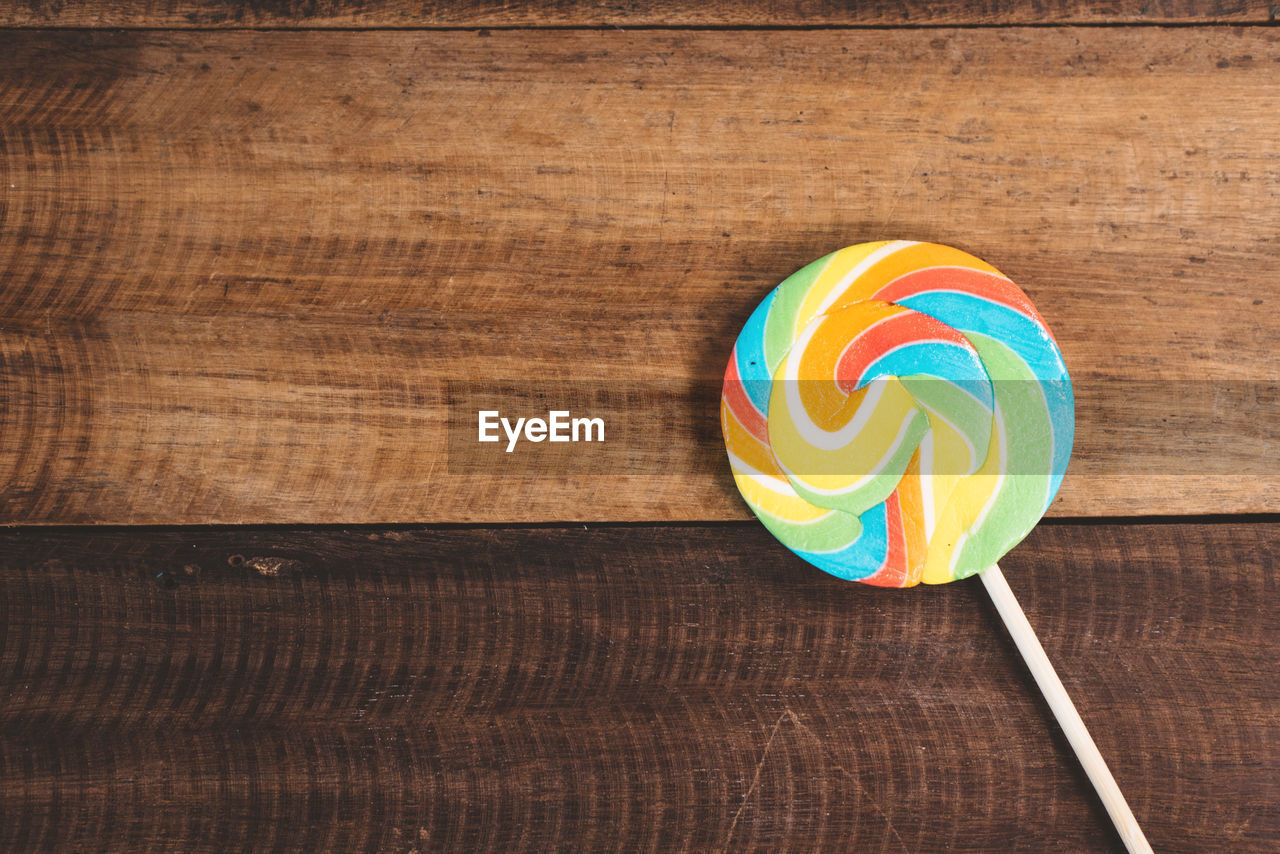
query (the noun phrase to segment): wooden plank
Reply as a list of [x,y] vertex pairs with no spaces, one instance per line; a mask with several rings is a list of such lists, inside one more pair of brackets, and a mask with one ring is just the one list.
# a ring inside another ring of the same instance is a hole
[[[41,529],[0,531],[0,846],[7,850],[600,850],[1119,851],[1119,843],[977,582],[893,592],[837,581],[799,562],[756,525],[548,529]],[[1005,562],[1005,571],[1157,851],[1274,851],[1280,843],[1280,701],[1276,600],[1280,526],[1270,524],[1042,525]]]
[[56,0],[29,0],[0,9],[0,25],[24,27],[389,27],[533,27],[554,26],[599,27],[696,26],[900,26],[1058,24],[1274,23],[1275,8],[1260,0],[1126,0],[1102,4],[1085,0],[987,0],[981,3],[946,0],[864,0],[854,3],[837,0],[770,0],[758,3],[721,1],[705,3],[675,0],[659,3],[621,2],[601,3],[590,0],[515,3],[480,0],[461,2],[390,0],[230,0],[97,0],[70,4]]
[[[1056,330],[1081,401],[1075,469],[1052,512],[1068,515],[1274,511],[1280,504],[1275,407],[1280,199],[1278,32],[1267,29],[1083,29],[957,31],[337,33],[8,32],[0,43],[0,389],[0,518],[13,522],[304,522],[729,519],[747,515],[728,478],[716,427],[716,384],[741,323],[773,283],[820,254],[858,240],[903,236],[956,244],[988,259],[1025,286]],[[647,384],[647,405],[621,409],[595,477],[534,455],[518,470],[460,471],[445,428],[451,414],[473,429],[474,412],[450,404],[450,383],[494,380],[533,395],[549,381]]]

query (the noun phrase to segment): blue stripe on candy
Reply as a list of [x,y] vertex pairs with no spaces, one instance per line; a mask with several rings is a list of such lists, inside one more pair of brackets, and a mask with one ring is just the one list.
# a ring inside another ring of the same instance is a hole
[[871,362],[856,385],[859,389],[880,376],[907,377],[921,375],[939,378],[952,383],[978,400],[989,410],[994,410],[994,393],[980,359],[970,350],[958,344],[942,341],[929,341],[900,346]]
[[897,303],[931,316],[961,332],[976,332],[997,339],[1018,354],[1030,367],[1033,373],[1041,380],[1055,379],[1067,374],[1059,353],[1043,327],[1033,319],[1006,306],[975,295],[951,291],[929,291],[907,297]]
[[887,510],[883,502],[864,513],[858,518],[862,524],[862,533],[853,543],[837,551],[827,552],[796,551],[797,555],[831,575],[848,580],[857,580],[869,577],[881,569],[888,555],[887,527]]
[[757,307],[745,324],[736,343],[738,373],[748,397],[759,412],[767,417],[772,380],[766,362],[764,350],[764,337],[766,320],[777,293],[777,288],[769,293]]
[[1064,369],[1063,377],[1059,380],[1053,380],[1042,383],[1048,401],[1055,438],[1053,468],[1045,507],[1046,511],[1056,495],[1065,476],[1073,444],[1074,420],[1074,400],[1071,382]]
[[1053,468],[1046,506],[1057,493],[1066,471],[1073,442],[1074,422],[1074,403],[1071,382],[1059,350],[1043,326],[1031,318],[1006,306],[978,296],[952,291],[930,291],[905,297],[897,303],[931,316],[962,332],[975,332],[997,339],[1015,352],[1027,365],[1040,382],[1045,395],[1054,436]]

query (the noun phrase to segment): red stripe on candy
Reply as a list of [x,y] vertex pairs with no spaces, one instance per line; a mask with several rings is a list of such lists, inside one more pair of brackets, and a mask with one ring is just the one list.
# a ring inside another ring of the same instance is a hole
[[855,390],[858,382],[871,364],[893,350],[906,344],[934,341],[957,344],[972,352],[972,347],[961,333],[930,316],[907,309],[900,313],[872,325],[856,337],[841,354],[836,367],[837,382],[842,391],[849,395]]
[[722,395],[730,410],[738,421],[748,432],[767,446],[769,445],[767,421],[763,414],[758,411],[746,393],[744,385],[740,379],[737,371],[736,346],[727,365]]
[[864,583],[885,587],[901,587],[906,577],[907,548],[905,533],[897,491],[896,490],[885,500],[886,522],[887,552],[885,560],[878,571],[867,577],[858,580]]
[[1026,296],[1013,282],[1003,276],[966,267],[938,266],[910,272],[894,280],[879,290],[872,298],[894,303],[913,295],[930,291],[954,291],[975,295],[1008,307],[1035,320],[1047,329],[1047,325]]

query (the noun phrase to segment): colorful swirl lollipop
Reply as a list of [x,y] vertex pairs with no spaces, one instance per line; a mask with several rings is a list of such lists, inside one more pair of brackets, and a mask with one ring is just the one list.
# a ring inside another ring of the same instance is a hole
[[791,550],[828,573],[871,584],[900,587],[957,580],[985,570],[1025,537],[1048,508],[1062,481],[1072,446],[1074,411],[1070,379],[1052,334],[1025,294],[992,266],[960,250],[935,244],[894,241],[860,244],[828,255],[789,277],[764,299],[742,329],[726,371],[721,408],[722,428],[738,488],[757,516]]
[[889,587],[944,583],[978,574],[1131,853],[1152,850],[995,562],[1023,539],[1044,514],[1060,487],[1073,444],[1074,406],[1070,380],[1055,340],[1025,293],[990,265],[964,252],[936,244],[894,241],[855,245],[824,257],[784,280],[754,311],[737,340],[725,376],[721,406],[722,429],[737,486],[752,510],[778,539],[803,559],[836,576]]

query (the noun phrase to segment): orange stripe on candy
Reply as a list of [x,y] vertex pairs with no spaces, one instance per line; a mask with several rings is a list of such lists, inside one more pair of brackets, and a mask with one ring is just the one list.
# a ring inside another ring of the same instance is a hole
[[920,479],[920,452],[918,448],[907,467],[896,491],[903,518],[904,536],[907,549],[906,562],[907,572],[903,582],[904,587],[918,584],[923,573],[923,566],[928,544],[923,522],[924,516],[923,496]]
[[873,264],[848,285],[832,304],[833,309],[861,300],[872,299],[877,291],[902,276],[918,270],[942,267],[960,267],[985,271],[999,275],[999,271],[984,261],[955,248],[929,243],[914,243],[895,251]]
[[743,462],[757,471],[785,480],[785,476],[778,464],[767,442],[763,442],[746,430],[722,399],[721,424],[727,448]]

